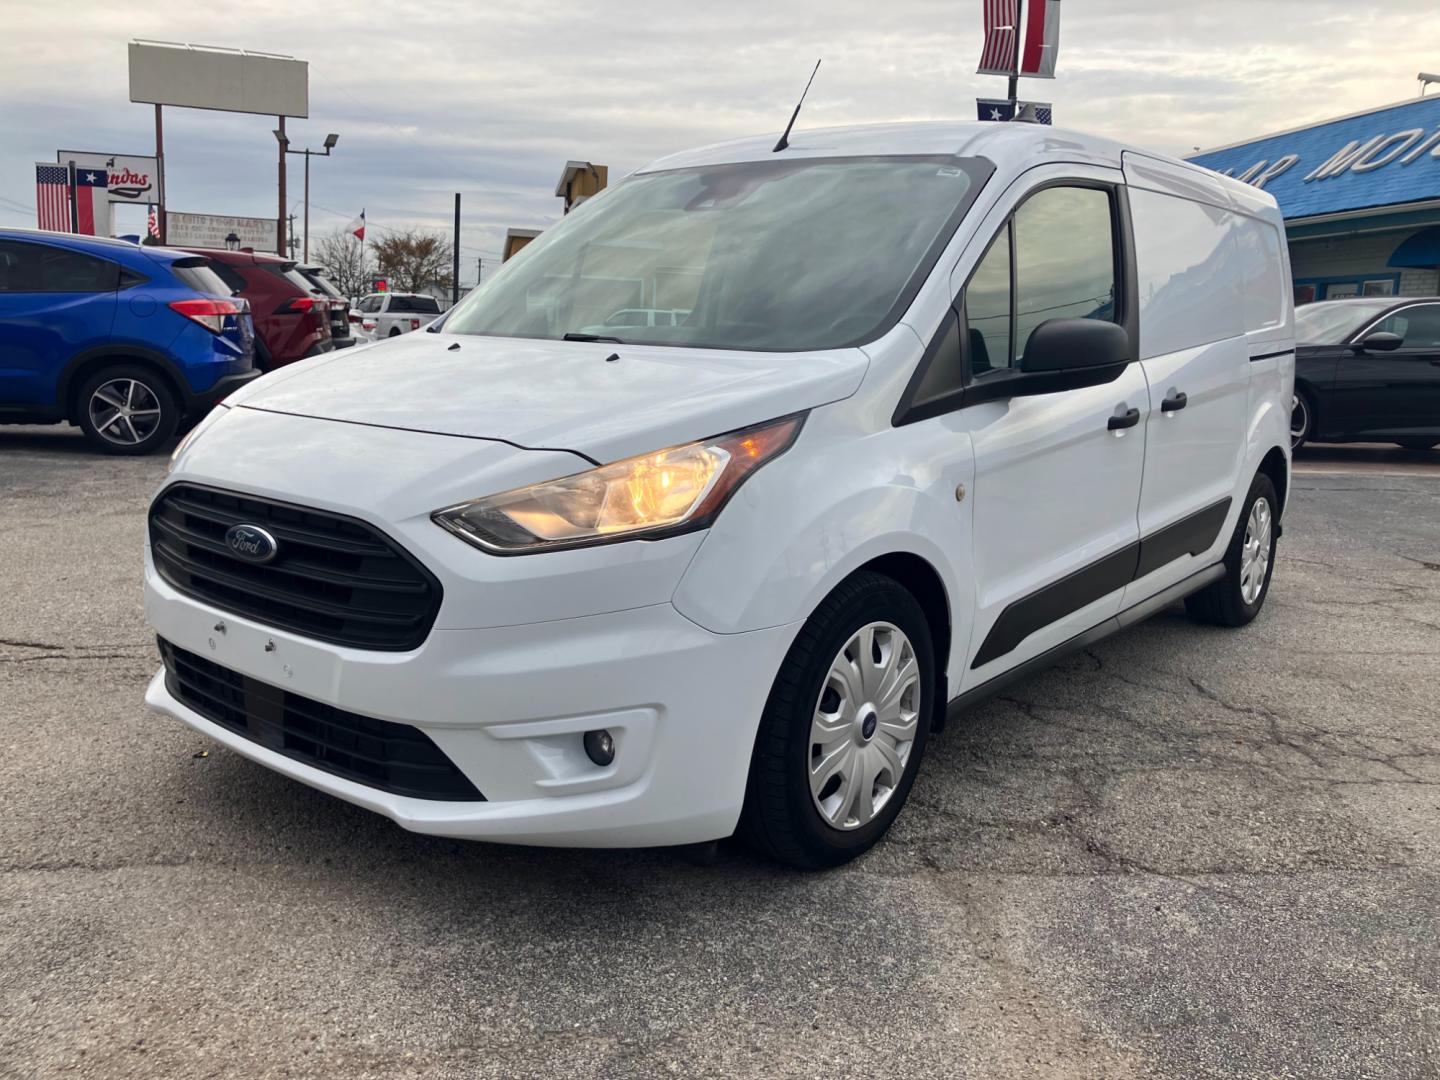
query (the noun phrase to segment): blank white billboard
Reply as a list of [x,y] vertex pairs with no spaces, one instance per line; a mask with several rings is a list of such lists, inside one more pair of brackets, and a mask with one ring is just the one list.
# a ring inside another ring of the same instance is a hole
[[277,116],[308,117],[308,63],[286,56],[217,47],[135,40],[129,44],[129,98],[134,102]]

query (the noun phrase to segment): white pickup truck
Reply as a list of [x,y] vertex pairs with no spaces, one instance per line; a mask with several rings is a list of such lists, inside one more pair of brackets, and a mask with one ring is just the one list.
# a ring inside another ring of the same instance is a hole
[[386,292],[365,295],[350,312],[350,321],[357,337],[377,341],[417,330],[438,318],[441,313],[440,304],[434,297],[422,294]]

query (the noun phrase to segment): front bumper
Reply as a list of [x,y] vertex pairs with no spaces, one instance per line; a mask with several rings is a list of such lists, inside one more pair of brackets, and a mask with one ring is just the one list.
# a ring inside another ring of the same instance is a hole
[[[163,638],[244,675],[352,712],[412,725],[427,734],[484,795],[486,802],[451,802],[399,796],[349,780],[275,752],[203,717],[170,694],[161,670],[146,691],[147,704],[276,771],[390,818],[405,828],[424,833],[504,842],[593,847],[672,845],[715,839],[733,833],[741,807],[756,728],[773,678],[799,624],[734,635],[712,635],[665,604],[578,618],[476,630],[435,630],[421,647],[408,653],[380,653],[319,643],[245,620],[182,596],[156,575],[147,557],[147,618]],[[616,759],[607,767],[594,766],[582,750],[585,730],[607,728],[615,738]]]

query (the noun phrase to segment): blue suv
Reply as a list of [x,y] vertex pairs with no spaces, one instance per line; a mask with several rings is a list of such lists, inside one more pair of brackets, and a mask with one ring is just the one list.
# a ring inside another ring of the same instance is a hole
[[92,444],[109,454],[142,454],[163,447],[184,419],[196,419],[235,388],[260,374],[254,366],[254,331],[247,302],[233,295],[201,256],[107,239],[37,231],[0,229],[0,423],[70,422],[80,427]]

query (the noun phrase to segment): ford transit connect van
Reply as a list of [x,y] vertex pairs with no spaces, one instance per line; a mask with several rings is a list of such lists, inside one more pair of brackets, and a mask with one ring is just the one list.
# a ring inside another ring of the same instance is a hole
[[[745,833],[762,851],[803,868],[836,865],[875,844],[902,809],[933,731],[957,711],[1064,654],[1181,600],[1200,622],[1241,627],[1264,605],[1289,486],[1289,420],[1294,372],[1293,315],[1281,218],[1270,195],[1191,165],[1078,134],[1020,124],[940,124],[814,130],[775,153],[770,139],[741,140],[663,158],[575,210],[427,333],[277,371],[232,396],[182,444],[149,513],[146,607],[164,658],[147,702],[257,762],[424,833],[550,845],[678,845]],[[614,324],[616,311],[681,311],[681,319]]]

